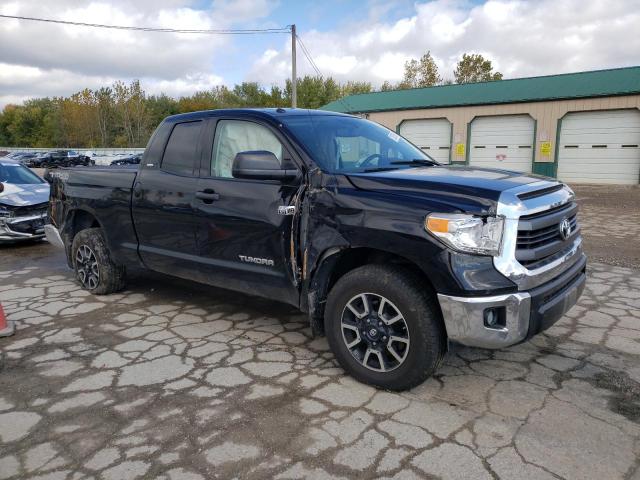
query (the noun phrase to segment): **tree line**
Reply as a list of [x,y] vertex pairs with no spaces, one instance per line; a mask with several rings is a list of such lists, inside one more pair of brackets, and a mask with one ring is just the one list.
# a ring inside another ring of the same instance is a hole
[[[0,146],[47,148],[71,146],[81,148],[112,147],[144,147],[154,128],[168,115],[208,109],[251,107],[287,107],[291,105],[291,83],[288,79],[283,89],[278,86],[265,87],[256,82],[244,82],[233,87],[219,86],[175,99],[164,94],[148,95],[138,80],[127,84],[118,80],[112,86],[95,89],[85,89],[68,97],[39,98],[25,101],[20,105],[7,105],[0,114]],[[428,52],[419,59],[406,62],[403,80],[396,84],[385,82],[379,90],[389,90],[431,86],[441,84],[501,80],[502,74],[493,71],[490,61],[479,55],[463,55],[454,72],[454,80],[442,80],[432,56]],[[351,81],[340,83],[330,77],[306,76],[297,81],[297,102],[299,108],[317,108],[347,95],[373,92],[372,83]]]

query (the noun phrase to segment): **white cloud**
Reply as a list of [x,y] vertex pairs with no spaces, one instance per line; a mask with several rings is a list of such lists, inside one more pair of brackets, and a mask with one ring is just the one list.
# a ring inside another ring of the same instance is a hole
[[[413,14],[393,22],[384,22],[384,13],[389,11],[375,3],[367,20],[344,25],[340,30],[327,32],[312,31],[300,33],[309,50],[325,75],[342,80],[366,80],[378,85],[385,80],[398,81],[402,78],[404,62],[410,58],[417,58],[430,49],[444,78],[452,78],[455,65],[463,53],[480,53],[491,59],[494,66],[508,77],[526,76],[634,65],[640,64],[640,36],[636,33],[640,22],[640,0],[617,1],[593,0],[535,0],[493,0],[474,6],[463,0],[436,0],[431,2],[415,4]],[[280,83],[290,70],[290,48],[285,42],[277,55],[270,54],[270,63],[256,61],[248,77],[267,83]],[[297,71],[302,75],[314,73],[300,52]],[[271,64],[278,64],[278,69],[271,69]],[[354,62],[344,61],[353,58]]]
[[[68,95],[85,87],[94,88],[119,80],[140,79],[146,89],[153,93],[165,92],[174,95],[183,95],[222,84],[224,67],[214,55],[232,45],[233,39],[228,36],[173,34],[79,27],[3,19],[0,23],[0,107],[15,100],[50,95]],[[22,0],[18,2],[0,4],[0,12],[5,14],[69,20],[113,25],[200,29],[217,29],[234,28],[237,22],[262,22],[274,4],[270,0],[248,1],[214,1],[209,9],[196,8],[194,0],[146,0],[131,2],[124,0],[95,0],[87,2],[79,0],[58,0],[54,2],[41,2],[33,0]]]
[[[339,80],[364,80],[380,85],[384,80],[397,81],[402,78],[404,62],[430,50],[444,78],[452,78],[455,64],[463,52],[481,53],[491,59],[495,67],[509,77],[536,75],[640,64],[640,0],[492,0],[480,5],[464,0],[439,0],[415,3],[402,18],[388,19],[400,7],[385,0],[370,0],[354,11],[352,22],[343,18],[335,21],[341,26],[329,31],[312,30],[298,31],[322,72]],[[71,27],[2,19],[0,23],[0,108],[7,103],[45,95],[68,95],[85,87],[94,88],[119,80],[140,79],[148,92],[181,95],[222,84],[231,75],[236,75],[217,53],[228,53],[242,44],[242,54],[246,54],[246,38],[241,42],[235,37],[222,36],[178,35]],[[106,24],[137,25],[177,28],[248,28],[281,25],[270,17],[278,0],[138,0],[58,0],[51,2],[36,0],[8,0],[0,3],[0,12],[4,14],[66,19]],[[263,47],[260,37],[255,37],[254,50],[246,59],[244,79],[265,84],[283,84],[290,74],[290,40],[285,35],[276,50],[270,42]],[[298,71],[301,75],[314,73],[298,48]],[[332,15],[329,9],[321,15]]]
[[187,75],[183,78],[175,80],[155,80],[151,79],[144,82],[144,87],[147,92],[154,94],[164,93],[174,97],[178,97],[190,94],[196,91],[203,91],[224,83],[222,77],[216,75],[203,73],[197,73],[199,74]]

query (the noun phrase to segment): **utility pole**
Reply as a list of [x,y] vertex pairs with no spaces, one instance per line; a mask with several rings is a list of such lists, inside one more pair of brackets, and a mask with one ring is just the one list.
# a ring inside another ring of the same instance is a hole
[[291,25],[292,45],[292,90],[291,94],[292,108],[297,108],[297,83],[296,60],[296,24]]

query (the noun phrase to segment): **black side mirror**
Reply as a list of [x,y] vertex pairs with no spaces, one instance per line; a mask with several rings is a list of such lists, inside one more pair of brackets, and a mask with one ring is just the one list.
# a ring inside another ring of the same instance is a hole
[[290,180],[296,178],[300,172],[296,169],[282,169],[280,162],[272,152],[264,151],[246,151],[244,152],[239,152],[234,159],[232,167],[232,174],[234,178],[269,180]]

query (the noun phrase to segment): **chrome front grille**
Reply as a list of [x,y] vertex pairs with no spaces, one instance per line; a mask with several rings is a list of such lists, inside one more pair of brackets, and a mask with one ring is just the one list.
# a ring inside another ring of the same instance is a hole
[[[515,256],[517,261],[528,269],[533,269],[545,264],[550,259],[555,258],[558,254],[569,250],[580,230],[577,219],[577,205],[574,201],[561,206],[529,215],[522,215],[519,220]],[[570,232],[568,236],[562,236],[561,225],[566,218],[570,227]]]
[[[574,200],[574,194],[567,186],[553,180],[542,180],[537,182],[519,186],[502,192],[497,205],[497,214],[504,218],[504,229],[501,253],[493,259],[496,269],[516,284],[519,290],[526,290],[534,288],[560,275],[583,257],[580,230],[577,218],[577,205]],[[560,230],[560,225],[565,219],[570,223],[570,232],[565,239]]]

